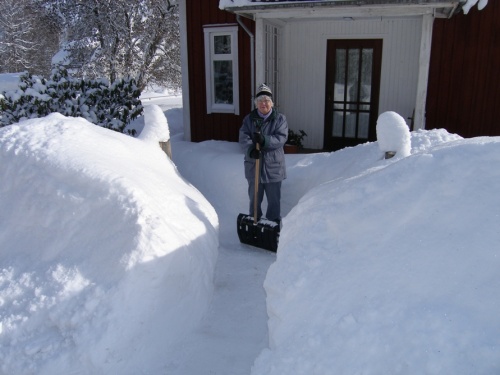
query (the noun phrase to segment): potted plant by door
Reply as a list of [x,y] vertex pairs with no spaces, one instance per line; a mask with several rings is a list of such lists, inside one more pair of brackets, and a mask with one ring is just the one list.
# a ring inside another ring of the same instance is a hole
[[285,153],[296,153],[301,149],[303,148],[303,144],[302,142],[304,138],[304,137],[308,135],[303,130],[299,130],[299,132],[297,133],[289,128],[288,133],[288,138],[286,143],[284,147]]

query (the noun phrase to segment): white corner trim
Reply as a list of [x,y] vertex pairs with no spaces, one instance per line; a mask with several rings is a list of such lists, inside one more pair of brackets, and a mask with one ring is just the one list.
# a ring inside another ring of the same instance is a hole
[[183,114],[184,141],[191,141],[191,128],[189,96],[190,96],[189,89],[189,79],[187,41],[186,11],[186,0],[178,0],[179,6],[181,50],[181,72],[182,92]]
[[423,15],[422,27],[419,63],[419,67],[417,87],[414,121],[414,130],[421,129],[425,129],[425,111],[427,95],[427,91],[429,72],[430,60],[431,54],[432,36],[434,17],[431,15]]

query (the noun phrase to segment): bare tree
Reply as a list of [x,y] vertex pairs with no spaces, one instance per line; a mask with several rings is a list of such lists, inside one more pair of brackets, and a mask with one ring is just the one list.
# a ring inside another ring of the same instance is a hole
[[68,53],[68,65],[80,72],[80,74],[91,78],[108,77],[111,81],[128,75],[134,77],[141,90],[149,84],[169,85],[177,88],[180,87],[180,47],[178,7],[169,0],[88,0],[84,1],[72,0],[46,0],[54,14],[58,14],[67,31],[65,48]]
[[2,0],[2,4],[0,8],[0,53],[2,57],[0,61],[0,68],[2,72],[17,72],[28,71],[34,74],[47,74],[50,72],[51,58],[58,50],[59,38],[59,30],[54,20],[49,17],[44,8],[29,0]]
[[0,63],[4,72],[21,72],[31,67],[27,57],[27,51],[34,49],[34,43],[28,39],[31,32],[31,25],[26,19],[23,7],[15,5],[16,0],[6,0],[3,5],[0,15],[0,27],[2,31],[0,39],[0,51],[2,58]]

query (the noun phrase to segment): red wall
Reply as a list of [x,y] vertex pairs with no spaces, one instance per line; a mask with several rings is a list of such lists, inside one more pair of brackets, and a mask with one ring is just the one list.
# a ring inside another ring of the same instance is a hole
[[[191,140],[195,142],[212,139],[238,141],[238,132],[244,116],[251,110],[250,65],[250,36],[240,27],[238,32],[239,66],[240,108],[240,115],[228,114],[207,114],[206,103],[204,41],[203,25],[214,24],[237,24],[236,16],[228,12],[219,9],[219,0],[186,0],[186,25],[190,36],[188,40],[188,58],[191,130]],[[254,26],[252,21],[242,18],[245,25],[253,31]]]
[[434,25],[426,111],[426,129],[442,128],[465,137],[486,136],[500,136],[500,0],[490,0],[485,8],[479,11],[475,5],[466,16],[463,12],[448,19],[436,19]]

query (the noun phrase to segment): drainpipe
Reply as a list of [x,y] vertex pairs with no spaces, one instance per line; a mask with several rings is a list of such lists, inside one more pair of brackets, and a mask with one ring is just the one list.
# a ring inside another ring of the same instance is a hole
[[241,16],[240,15],[236,15],[236,19],[238,23],[246,32],[249,35],[250,39],[250,52],[251,80],[251,104],[250,108],[254,107],[255,85],[255,56],[254,58],[255,40],[254,36],[251,32],[241,20]]

